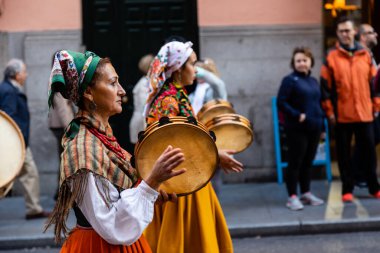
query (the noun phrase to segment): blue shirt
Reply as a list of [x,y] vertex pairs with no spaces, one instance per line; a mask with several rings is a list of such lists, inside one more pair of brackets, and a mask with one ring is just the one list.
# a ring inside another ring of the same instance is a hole
[[[295,71],[283,79],[277,97],[277,104],[279,108],[285,115],[285,127],[289,129],[312,131],[321,131],[323,124],[323,113],[320,102],[321,98],[321,94],[320,87],[317,80],[309,74],[308,75]],[[304,122],[299,122],[300,113],[305,113],[306,118]]]

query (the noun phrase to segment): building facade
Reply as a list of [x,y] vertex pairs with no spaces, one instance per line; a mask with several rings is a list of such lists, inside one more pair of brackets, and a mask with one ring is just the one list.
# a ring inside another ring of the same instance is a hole
[[[248,118],[254,125],[255,141],[249,148],[236,157],[244,163],[246,168],[244,173],[225,176],[227,182],[241,182],[254,180],[275,178],[275,166],[271,103],[271,97],[276,95],[282,78],[291,71],[289,64],[293,48],[297,46],[307,46],[311,48],[316,59],[313,75],[318,76],[323,52],[322,2],[313,0],[269,0],[265,1],[255,0],[200,0],[196,2],[198,18],[200,56],[214,59],[227,86],[230,100],[234,105],[237,112]],[[47,100],[48,82],[53,53],[57,50],[65,48],[78,51],[84,51],[87,46],[82,44],[83,24],[82,13],[89,10],[82,10],[82,0],[60,0],[0,0],[0,69],[2,70],[9,59],[15,57],[23,59],[28,66],[29,75],[25,88],[31,113],[31,146],[40,172],[42,193],[53,195],[57,183],[58,159],[55,140],[48,128],[47,119],[48,115]]]

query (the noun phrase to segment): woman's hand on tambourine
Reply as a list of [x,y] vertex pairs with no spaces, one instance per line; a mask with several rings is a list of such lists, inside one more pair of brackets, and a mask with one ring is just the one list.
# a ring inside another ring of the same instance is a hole
[[221,168],[223,169],[226,174],[231,173],[229,172],[234,172],[238,173],[243,171],[243,164],[232,157],[233,154],[235,154],[235,151],[231,150],[219,150],[218,153],[219,153],[220,163]]
[[184,173],[187,169],[182,169],[174,171],[173,169],[183,162],[185,159],[181,149],[177,148],[173,148],[170,144],[166,149],[160,156],[155,163],[149,177],[145,180],[148,185],[157,191],[161,183],[171,178],[179,175]]
[[156,201],[156,204],[162,204],[168,201],[170,201],[176,203],[177,201],[177,197],[176,193],[167,194],[169,193],[167,193],[163,190],[159,190],[160,195],[158,197]]

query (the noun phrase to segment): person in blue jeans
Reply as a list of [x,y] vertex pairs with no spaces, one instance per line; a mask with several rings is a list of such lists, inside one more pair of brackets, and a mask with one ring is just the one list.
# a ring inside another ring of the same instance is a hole
[[[291,60],[291,65],[293,72],[283,78],[278,94],[277,101],[278,107],[285,117],[285,131],[287,136],[288,154],[288,165],[285,177],[287,189],[289,197],[286,206],[291,210],[300,210],[304,208],[304,204],[315,205],[320,205],[325,202],[310,192],[311,170],[312,163],[318,146],[323,125],[323,112],[320,103],[321,96],[319,83],[315,78],[311,76],[311,69],[314,64],[314,58],[309,48],[303,47],[298,47],[294,49]],[[298,199],[297,188],[298,183],[300,187],[301,197]]]

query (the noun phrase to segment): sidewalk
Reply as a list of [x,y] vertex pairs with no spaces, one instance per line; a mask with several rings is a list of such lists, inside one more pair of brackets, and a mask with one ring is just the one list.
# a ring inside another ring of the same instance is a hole
[[[336,181],[329,185],[326,181],[312,181],[312,189],[315,194],[326,200],[326,205],[314,207],[307,205],[303,211],[290,211],[284,206],[287,198],[285,186],[272,183],[228,184],[223,186],[220,199],[232,237],[268,236],[298,234],[326,233],[375,230],[380,229],[380,201],[369,197],[366,189],[360,189],[356,188],[354,194],[356,198],[353,203],[343,204],[340,200],[340,184]],[[45,220],[41,219],[29,221],[24,219],[25,211],[23,197],[13,197],[0,200],[0,249],[12,249],[16,248],[54,246],[52,228],[45,233],[42,233]],[[54,202],[52,198],[42,197],[42,204],[48,211],[53,208]],[[75,221],[71,214],[69,224],[73,226]]]

